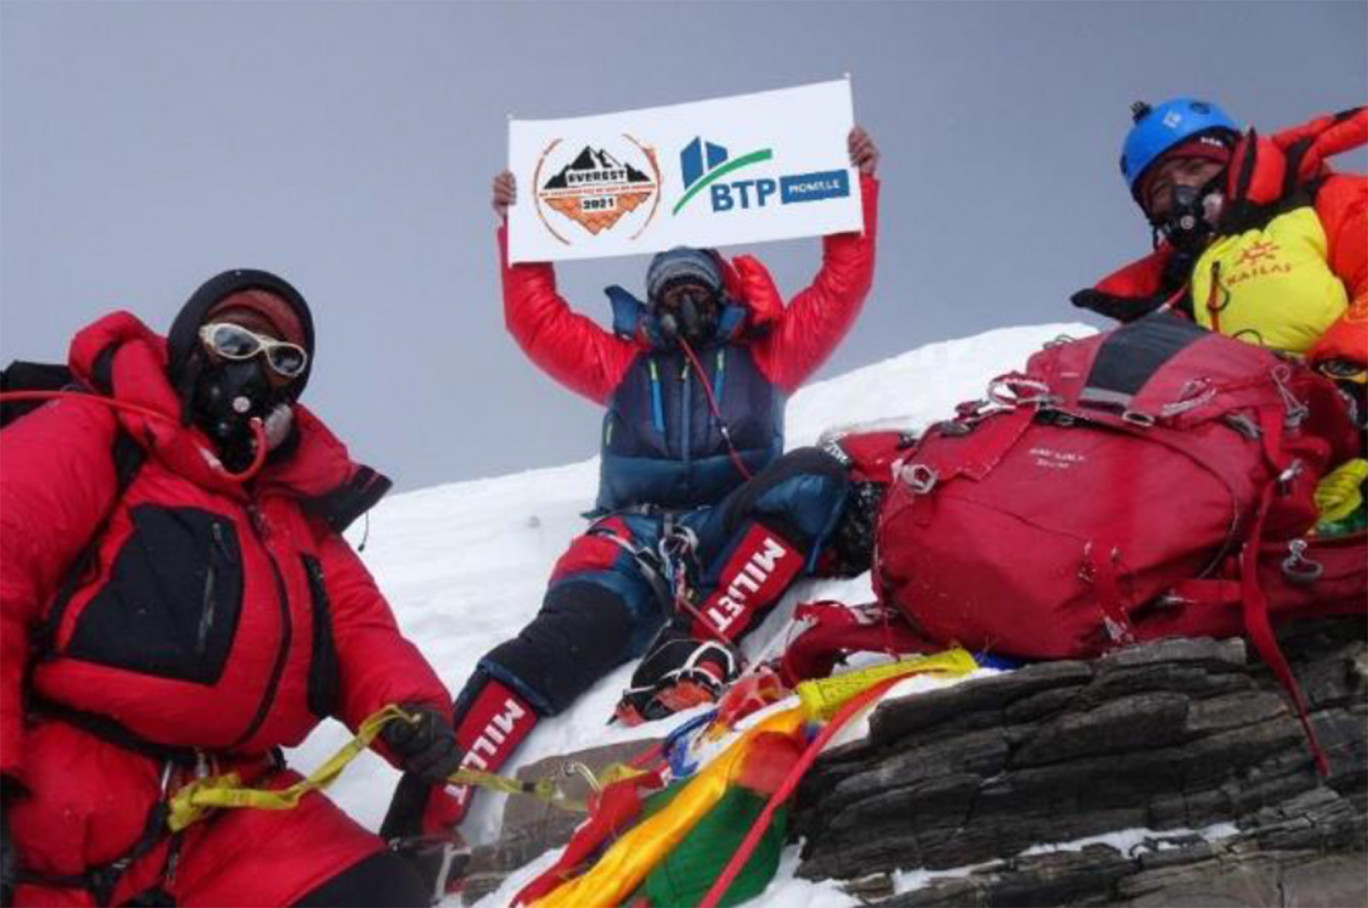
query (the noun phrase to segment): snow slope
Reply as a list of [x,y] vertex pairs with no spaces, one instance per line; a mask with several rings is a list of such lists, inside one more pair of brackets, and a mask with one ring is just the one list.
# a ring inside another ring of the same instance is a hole
[[[371,514],[368,543],[362,555],[392,605],[404,631],[434,665],[455,695],[481,655],[519,630],[536,613],[553,562],[585,524],[580,514],[593,505],[599,464],[595,459],[571,465],[446,485],[399,495],[382,502]],[[787,412],[788,446],[810,445],[829,429],[852,426],[918,428],[951,415],[956,403],[981,397],[992,377],[1023,366],[1030,354],[1060,335],[1087,336],[1094,329],[1078,323],[1001,329],[971,338],[934,344],[802,389],[790,400]],[[655,737],[660,730],[607,729],[605,723],[632,669],[626,665],[600,682],[566,714],[540,724],[506,772],[548,755],[636,737]],[[369,752],[352,765],[330,793],[345,809],[371,829],[379,828],[398,774]],[[789,906],[825,903],[837,890],[792,879],[793,856],[780,868],[784,883],[761,901]],[[327,723],[290,755],[291,765],[306,771],[318,765],[348,738],[339,723]],[[788,601],[829,597],[857,603],[871,599],[868,579],[800,582]],[[495,838],[503,799],[481,793],[462,831],[472,843]],[[771,637],[787,618],[782,606],[753,638]],[[503,904],[521,874],[484,903]]]

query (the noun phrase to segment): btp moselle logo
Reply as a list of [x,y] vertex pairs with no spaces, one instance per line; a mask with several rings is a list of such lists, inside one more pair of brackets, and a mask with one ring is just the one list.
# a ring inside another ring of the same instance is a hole
[[733,158],[725,146],[696,137],[680,153],[680,163],[684,194],[671,210],[676,216],[706,189],[712,212],[725,212],[763,208],[771,204],[785,205],[850,196],[849,172],[844,169],[777,176],[751,176],[752,172],[738,173],[774,160],[773,148],[764,148]]

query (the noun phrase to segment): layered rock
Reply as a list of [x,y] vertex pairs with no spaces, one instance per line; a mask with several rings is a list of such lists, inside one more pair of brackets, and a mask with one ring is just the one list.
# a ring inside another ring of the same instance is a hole
[[[892,906],[959,904],[1368,904],[1368,874],[1361,854],[1368,843],[1368,651],[1363,621],[1333,621],[1304,626],[1282,638],[1331,770],[1320,778],[1299,721],[1283,690],[1240,641],[1174,640],[1130,648],[1097,660],[1044,663],[881,704],[871,718],[869,738],[829,752],[817,763],[799,793],[796,830],[804,839],[802,876],[852,880],[851,893]],[[1032,847],[1138,828],[1153,830],[1152,840],[1122,852],[1102,843],[1078,850],[1022,854]],[[895,896],[890,874],[898,870],[943,870],[985,865]],[[1234,833],[1215,843],[1187,833],[1217,824]]]

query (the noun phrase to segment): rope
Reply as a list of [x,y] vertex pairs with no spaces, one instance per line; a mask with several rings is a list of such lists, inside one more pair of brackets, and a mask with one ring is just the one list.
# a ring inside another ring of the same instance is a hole
[[[340,777],[344,769],[369,747],[387,724],[393,721],[417,722],[419,718],[393,705],[388,705],[367,718],[360,726],[356,735],[321,766],[304,779],[283,789],[273,790],[245,787],[237,773],[205,777],[191,782],[177,791],[169,800],[167,824],[174,833],[204,819],[215,809],[235,809],[286,810],[295,808],[306,794],[328,788]],[[555,778],[549,776],[527,781],[463,767],[446,778],[450,784],[472,785],[507,794],[531,796],[561,809],[573,812],[588,812],[585,803],[563,795]],[[595,776],[581,765],[576,771],[589,776],[591,789],[600,789],[617,781],[645,774],[644,769],[625,764],[613,764]]]

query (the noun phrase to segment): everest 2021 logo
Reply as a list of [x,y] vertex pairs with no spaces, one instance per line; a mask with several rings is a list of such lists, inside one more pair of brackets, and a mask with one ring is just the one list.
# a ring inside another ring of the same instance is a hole
[[767,176],[734,178],[740,171],[773,160],[773,149],[764,148],[732,159],[726,147],[696,137],[680,154],[681,175],[685,193],[671,210],[675,216],[706,189],[713,213],[762,208],[774,202],[784,205],[850,196],[849,172],[843,169],[771,177]]
[[[604,144],[587,145],[576,151],[559,139],[552,141],[541,154],[534,176],[536,211],[546,229],[562,243],[571,246],[573,241],[556,228],[577,234],[568,221],[594,236],[623,224],[633,230],[628,239],[637,239],[653,219],[660,202],[660,172],[654,151],[626,133]],[[640,209],[645,210],[644,219],[627,217]]]

